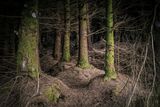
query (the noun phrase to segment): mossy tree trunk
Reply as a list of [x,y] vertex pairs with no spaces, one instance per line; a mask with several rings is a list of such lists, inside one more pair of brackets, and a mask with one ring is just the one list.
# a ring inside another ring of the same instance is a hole
[[23,15],[21,25],[19,39],[18,49],[17,56],[17,69],[18,73],[24,73],[28,75],[33,78],[35,78],[39,76],[39,72],[40,68],[39,63],[38,43],[38,28],[37,11],[37,4],[38,6],[37,0],[28,0],[24,7],[25,8],[22,14]]
[[87,19],[87,0],[79,0],[79,58],[78,63],[79,67],[83,68],[87,68],[90,67],[89,61],[88,58],[88,41],[87,43],[88,34]]
[[69,62],[70,60],[71,55],[70,54],[70,36],[71,32],[70,34],[71,31],[70,26],[71,28],[70,21],[70,0],[65,0],[65,18],[66,16],[65,23],[65,34],[64,39],[63,54],[63,61]]
[[107,4],[106,11],[106,24],[107,28],[106,37],[106,46],[105,61],[105,80],[112,79],[116,79],[117,75],[115,71],[114,60],[114,38],[113,23],[113,13],[112,0],[106,0],[106,6]]

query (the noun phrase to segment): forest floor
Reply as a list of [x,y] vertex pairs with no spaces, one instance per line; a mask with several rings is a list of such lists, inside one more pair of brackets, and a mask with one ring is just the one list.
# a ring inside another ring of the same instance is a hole
[[[52,80],[54,78],[53,82],[56,81],[60,85],[59,91],[60,89],[61,94],[56,104],[50,105],[57,107],[125,107],[128,103],[131,98],[131,103],[130,105],[138,107],[139,106],[143,107],[143,101],[147,92],[148,91],[143,88],[143,85],[139,83],[135,86],[135,81],[132,77],[122,73],[118,73],[118,76],[116,80],[114,80],[104,81],[104,72],[103,68],[104,64],[104,45],[102,42],[97,44],[99,45],[94,44],[94,47],[96,46],[96,48],[94,48],[89,52],[90,63],[92,64],[92,67],[87,69],[82,69],[76,66],[76,57],[72,58],[71,62],[67,63],[59,63],[53,60],[53,57],[50,55],[45,56],[41,58],[41,62],[43,70],[48,71],[47,73],[52,77],[48,77]],[[135,87],[135,91],[132,89]]]
[[[92,66],[87,69],[82,69],[76,66],[76,61],[77,57],[75,55],[72,59],[71,62],[67,63],[63,62],[64,63],[59,63],[55,61],[51,54],[47,54],[41,57],[41,62],[42,72],[39,79],[35,81],[31,80],[32,81],[23,79],[20,83],[13,87],[13,91],[10,91],[8,95],[1,95],[0,98],[2,102],[5,101],[7,102],[6,107],[17,107],[18,104],[21,107],[78,107],[127,107],[129,101],[131,106],[132,107],[145,107],[143,102],[145,97],[148,92],[139,81],[137,86],[135,80],[130,76],[126,74],[121,72],[116,74],[118,74],[117,79],[113,80],[104,81],[104,72],[103,68],[104,64],[104,44],[98,43],[99,45],[95,44],[93,49],[89,53],[89,59]],[[51,89],[48,93],[56,93],[56,96],[48,96],[50,100],[46,99],[42,94],[48,87],[56,87],[56,91]],[[17,94],[18,90],[22,96],[17,98]],[[0,106],[2,105],[5,107],[4,104],[0,104]],[[21,100],[17,102],[17,99]],[[16,82],[12,83],[15,85]],[[18,79],[15,81],[19,81]],[[15,95],[12,93],[16,93]],[[6,99],[7,96],[7,100]]]
[[[62,72],[58,74],[54,77],[43,76],[44,80],[42,78],[42,81],[46,80],[46,78],[51,80],[53,84],[54,83],[58,84],[60,95],[60,96],[56,104],[50,105],[57,107],[125,107],[131,94],[133,94],[132,92],[133,86],[133,81],[129,79],[129,77],[125,75],[121,74],[118,74],[118,78],[116,80],[104,81],[103,77],[104,75],[103,71],[100,70],[96,68],[93,68],[85,70],[75,67],[76,68],[69,69]],[[142,101],[144,99],[141,99],[145,94],[144,90],[138,85],[134,93],[134,96],[132,99],[133,102],[136,102],[136,105]]]

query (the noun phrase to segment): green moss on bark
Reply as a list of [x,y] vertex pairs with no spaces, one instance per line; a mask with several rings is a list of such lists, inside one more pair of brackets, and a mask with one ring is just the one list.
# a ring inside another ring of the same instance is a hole
[[90,68],[91,66],[88,61],[89,60],[83,59],[82,58],[79,62],[78,66],[83,69]]
[[112,0],[106,0],[107,4],[106,2],[107,5],[106,12],[107,19],[106,20],[107,24],[106,22],[107,27],[106,40],[106,46],[105,61],[105,80],[114,79],[116,79],[117,75],[115,71],[114,62],[114,38],[113,23],[113,13],[112,4]]
[[66,0],[65,5],[65,12],[66,16],[64,17],[66,17],[65,30],[64,44],[63,51],[63,60],[67,62],[71,61],[70,60],[71,55],[70,54],[70,26],[71,28],[70,21],[70,0]]
[[38,21],[34,16],[33,18],[33,14],[36,14],[37,8],[35,0],[28,2],[27,7],[23,12],[23,16],[21,26],[19,38],[18,50],[17,55],[17,69],[18,73],[24,72],[28,73],[28,75],[34,78],[39,76],[39,69],[40,71],[39,64],[38,46]]
[[63,56],[63,60],[67,62],[71,61],[70,60],[70,56],[71,58],[70,53],[70,32],[66,33],[65,36],[64,47]]

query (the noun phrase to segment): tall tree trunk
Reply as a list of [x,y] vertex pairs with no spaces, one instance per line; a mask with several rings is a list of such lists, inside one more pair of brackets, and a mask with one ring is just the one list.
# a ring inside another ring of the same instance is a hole
[[70,21],[70,0],[64,0],[66,1],[65,4],[65,11],[66,17],[65,15],[66,19],[65,22],[66,20],[65,25],[65,33],[64,40],[63,55],[63,60],[67,62],[71,61],[70,60],[71,55],[70,54],[70,26],[71,28]]
[[87,0],[79,0],[79,14],[80,18],[79,16],[80,21],[79,30],[79,58],[78,63],[79,67],[83,68],[87,68],[90,67],[89,61],[88,58],[88,49],[87,36],[88,38],[87,31],[88,33],[87,28]]
[[[90,24],[89,11],[89,6],[87,2],[86,6],[87,4],[87,31],[88,35],[91,33]],[[92,50],[92,45],[91,36],[88,36],[88,49],[91,50]]]
[[117,75],[115,71],[114,60],[114,38],[113,23],[113,13],[112,0],[106,0],[107,7],[106,8],[106,23],[107,21],[106,26],[107,26],[106,41],[106,46],[105,61],[105,80],[112,79],[116,79]]
[[62,17],[60,13],[61,13],[62,4],[63,2],[62,1],[58,1],[57,4],[56,8],[57,6],[57,24],[56,22],[57,25],[58,29],[57,27],[56,32],[56,36],[54,50],[54,58],[59,61],[60,61],[62,52],[62,44],[61,46],[62,38],[62,31],[59,29],[58,28],[63,28],[62,27]]
[[37,4],[38,6],[37,0],[30,0],[25,4],[25,8],[22,15],[23,15],[22,21],[21,24],[21,30],[20,28],[21,33],[19,37],[18,51],[17,54],[17,67],[18,73],[26,73],[30,76],[34,78],[38,77],[39,75],[40,66],[39,65],[39,61],[38,44],[38,27],[37,12]]
[[61,32],[58,30],[56,30],[56,35],[55,46],[54,50],[55,48],[54,54],[54,58],[59,61],[61,58]]
[[79,47],[79,0],[76,0],[76,10],[77,14],[75,15],[77,16],[76,19],[77,23],[76,34],[77,32],[76,37],[76,49],[80,48]]

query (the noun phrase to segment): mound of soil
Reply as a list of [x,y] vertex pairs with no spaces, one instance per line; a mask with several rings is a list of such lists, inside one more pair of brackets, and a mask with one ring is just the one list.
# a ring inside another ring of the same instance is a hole
[[[27,77],[22,79],[18,79],[16,84],[10,94],[4,107],[124,107],[128,101],[128,99],[132,93],[133,85],[134,81],[129,77],[123,74],[118,74],[118,78],[116,80],[104,81],[104,71],[98,69],[94,67],[88,68],[90,69],[84,69],[86,70],[76,67],[69,67],[63,71],[58,73],[55,77],[42,73],[41,74],[39,79],[35,80],[33,80]],[[139,85],[138,84],[132,100],[134,102],[142,100],[143,96],[144,96],[145,90]],[[50,94],[53,94],[51,96],[47,94],[47,96],[45,96],[48,89]],[[54,87],[53,91],[52,87]]]
[[[60,99],[56,105],[55,103],[55,107],[123,107],[125,106],[128,99],[132,93],[133,85],[133,81],[127,76],[122,74],[118,74],[118,78],[116,80],[104,81],[103,77],[104,75],[104,71],[97,69],[93,67],[89,69],[84,70],[77,67],[74,67],[58,74],[56,78],[58,79],[58,83],[61,83],[61,88],[60,88],[63,99]],[[141,98],[141,96],[144,96],[144,92],[142,88],[138,85],[134,94],[132,101],[137,101],[137,98]]]
[[84,69],[86,70],[76,67],[72,67],[74,68],[71,68],[59,73],[57,76],[57,78],[59,78],[61,80],[70,87],[73,88],[77,88],[75,87],[79,88],[82,87],[82,88],[87,86],[89,84],[90,80],[96,77],[97,76],[104,74],[104,71],[98,69],[94,67],[88,68],[90,69]]
[[[53,58],[51,54],[41,57],[41,62],[42,72],[39,79],[35,80],[29,78],[25,78],[17,79],[9,83],[11,90],[8,91],[7,94],[1,95],[0,96],[1,101],[3,101],[0,106],[5,107],[125,107],[128,101],[132,94],[133,96],[131,104],[131,107],[140,107],[140,106],[144,107],[143,102],[141,103],[146,96],[147,90],[144,89],[142,84],[139,83],[136,87],[136,90],[133,92],[135,81],[131,77],[126,75],[121,72],[118,75],[117,79],[115,80],[104,81],[104,73],[103,69],[104,63],[103,58],[104,60],[104,51],[105,43],[101,41],[100,43],[94,45],[95,48],[89,52],[89,58],[90,62],[93,66],[87,69],[82,69],[76,66],[77,60],[76,62],[77,57],[73,58],[73,60],[69,63],[62,62],[60,63]],[[126,49],[121,49],[122,53],[126,54]],[[122,60],[124,55],[120,55]],[[125,73],[123,69],[119,68],[119,69]],[[126,55],[133,53],[131,52]]]
[[[92,68],[88,71],[86,70],[82,71],[79,68],[79,72],[81,73],[75,73],[75,71],[74,70],[63,73],[62,73],[57,77],[60,79],[70,88],[70,95],[65,97],[65,99],[58,102],[56,106],[57,107],[123,107],[125,106],[128,99],[132,93],[133,85],[133,81],[126,76],[127,75],[118,74],[118,78],[116,80],[104,81],[103,76],[104,76],[102,71],[96,69],[94,73]],[[141,98],[139,97],[145,94],[141,91],[144,90],[139,86],[137,86],[137,89],[134,94],[133,101],[136,101],[137,98]],[[68,74],[67,76],[65,75],[62,76],[62,74]],[[85,76],[86,74],[90,76]],[[74,76],[74,77],[71,76],[75,75]],[[67,78],[64,77],[66,76]]]

